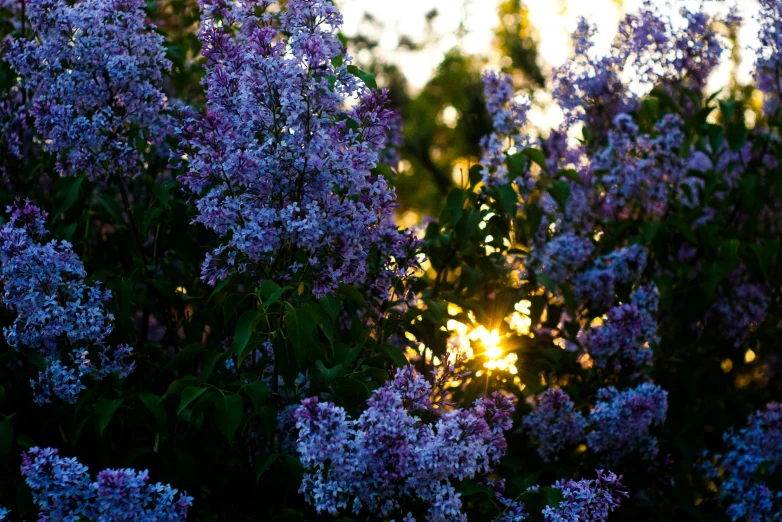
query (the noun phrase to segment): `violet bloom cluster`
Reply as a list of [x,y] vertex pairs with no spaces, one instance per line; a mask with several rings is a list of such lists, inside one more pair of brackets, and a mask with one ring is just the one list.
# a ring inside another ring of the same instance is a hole
[[483,183],[489,185],[496,185],[514,182],[522,189],[528,189],[533,181],[529,179],[524,180],[520,179],[514,180],[508,179],[507,158],[506,150],[512,149],[519,152],[529,144],[527,137],[521,134],[522,128],[526,121],[530,105],[528,98],[515,94],[512,78],[504,73],[493,71],[486,71],[482,77],[486,108],[492,120],[493,132],[481,138],[480,144],[482,152],[483,178]]
[[[706,6],[713,7],[718,2],[702,0],[690,9],[683,7],[679,9],[680,23],[674,23],[669,13],[663,13],[655,2],[645,0],[638,12],[629,14],[619,25],[619,46],[628,57],[628,61],[633,67],[639,81],[651,85],[661,81],[676,81],[697,92],[702,90],[710,74],[719,63],[727,45],[727,40],[715,30],[716,23],[723,23],[734,28],[740,21],[734,7],[723,16],[709,16]],[[674,7],[669,3],[664,5],[669,12]]]
[[557,461],[561,452],[565,449],[578,443],[585,438],[585,432],[586,422],[582,414],[575,407],[572,401],[565,391],[559,388],[550,388],[540,395],[537,405],[532,413],[523,418],[523,424],[525,428],[539,444],[538,452],[545,462]]
[[664,423],[668,407],[667,392],[658,386],[651,383],[643,383],[636,387],[621,392],[612,386],[598,390],[598,401],[590,412],[589,419],[591,430],[587,438],[589,448],[599,454],[602,460],[608,464],[616,463],[621,457],[636,451],[647,460],[653,458],[658,452],[657,438],[649,433],[651,427]]
[[760,27],[758,36],[759,40],[759,46],[756,50],[756,56],[754,77],[757,87],[765,94],[765,111],[769,116],[774,115],[778,112],[782,98],[782,2],[778,0],[760,0],[760,10],[756,18]]
[[145,149],[159,145],[167,133],[166,98],[162,91],[162,72],[170,67],[163,45],[163,38],[145,24],[144,0],[82,0],[74,3],[63,0],[32,0],[27,2],[26,13],[35,38],[11,40],[8,58],[33,96],[30,110],[46,150],[56,155],[58,172],[64,175],[86,174],[90,179],[106,182],[113,176],[136,176],[143,170]]
[[581,267],[589,261],[594,251],[593,241],[572,231],[568,231],[557,235],[550,239],[546,239],[544,243],[531,252],[529,263],[530,267],[538,274],[546,274],[555,283],[565,282],[571,275],[577,273]]
[[[350,71],[350,59],[337,35],[343,20],[337,8],[327,0],[291,0],[281,5],[273,0],[245,1],[201,0],[202,17],[199,35],[206,64],[205,84],[207,99],[205,115],[184,117],[179,131],[184,141],[180,154],[186,173],[180,177],[185,189],[195,197],[197,214],[194,220],[217,233],[223,243],[207,255],[201,277],[211,285],[237,271],[275,279],[311,282],[315,296],[331,292],[340,284],[361,284],[371,280],[387,281],[405,273],[411,248],[417,243],[411,235],[399,232],[390,220],[396,205],[394,192],[382,175],[372,173],[395,118],[384,91],[370,91]],[[374,248],[381,251],[379,266],[372,266]]]
[[563,522],[580,521],[601,522],[606,521],[610,513],[620,506],[622,499],[629,496],[620,481],[621,477],[610,471],[606,473],[602,470],[596,470],[597,478],[593,480],[584,479],[578,480],[559,481],[553,485],[562,492],[564,498],[557,507],[548,506],[543,510],[544,522]]
[[39,521],[77,522],[81,520],[123,522],[177,522],[186,520],[188,509],[192,504],[192,498],[162,483],[150,484],[147,470],[139,472],[132,469],[107,469],[99,472],[96,481],[91,481],[88,468],[73,458],[59,457],[57,449],[33,447],[22,455],[21,471],[33,493],[33,498],[39,508]]
[[110,292],[101,289],[98,283],[90,285],[85,283],[86,272],[82,263],[68,242],[52,240],[46,243],[42,242],[47,234],[45,226],[46,213],[28,201],[17,200],[9,209],[10,221],[0,229],[0,282],[3,288],[3,304],[17,314],[14,324],[2,330],[9,345],[17,350],[23,346],[35,350],[46,358],[46,368],[32,384],[36,391],[36,401],[40,404],[49,403],[53,396],[74,404],[84,386],[81,379],[89,377],[99,381],[112,372],[124,377],[132,371],[135,363],[129,362],[131,347],[120,345],[112,350],[105,341],[112,330],[113,316],[104,309],[104,304],[111,296]]
[[598,174],[599,183],[606,193],[600,202],[601,212],[606,218],[623,219],[641,214],[650,218],[659,218],[668,207],[672,190],[677,190],[686,172],[685,163],[677,154],[684,141],[681,118],[673,114],[666,115],[655,126],[656,136],[640,135],[638,128],[629,114],[621,113],[613,121],[614,128],[608,133],[608,146],[594,155],[592,167]]
[[588,332],[585,343],[589,354],[597,367],[606,370],[610,370],[617,373],[623,370],[635,373],[652,365],[652,347],[659,341],[657,316],[659,303],[659,293],[654,283],[634,290],[630,302],[610,308],[603,323]]
[[432,386],[410,366],[398,369],[395,377],[374,393],[368,402],[368,407],[357,420],[349,420],[343,408],[319,401],[316,397],[306,399],[294,414],[298,431],[298,452],[307,471],[300,490],[317,511],[335,515],[342,512],[366,513],[381,519],[404,514],[403,505],[408,502],[427,509],[426,519],[435,522],[466,520],[459,495],[451,481],[485,476],[504,453],[506,444],[503,432],[511,428],[512,401],[498,393],[478,399],[472,409],[456,409],[442,413],[434,408],[430,399]]
[[0,99],[0,178],[7,179],[9,164],[14,160],[22,159],[22,144],[27,126],[21,94],[17,88],[12,88],[7,94]]
[[740,266],[727,275],[726,284],[722,285],[706,315],[706,320],[717,328],[737,348],[743,346],[749,337],[765,320],[770,298],[767,287],[761,284],[752,283],[745,267]]
[[715,455],[713,459],[704,466],[704,471],[707,477],[721,481],[718,497],[727,507],[726,512],[732,521],[745,520],[756,522],[773,521],[782,510],[782,492],[771,490],[766,483],[768,478],[778,471],[782,462],[782,403],[769,403],[764,410],[757,411],[749,417],[747,426],[737,432],[729,431],[723,437],[727,452]]
[[575,277],[575,294],[578,301],[595,310],[604,310],[610,307],[614,302],[617,286],[630,284],[636,281],[646,268],[647,256],[645,249],[639,245],[626,246],[596,259],[591,266]]
[[6,520],[10,512],[11,511],[6,508],[2,506],[0,506],[0,522]]

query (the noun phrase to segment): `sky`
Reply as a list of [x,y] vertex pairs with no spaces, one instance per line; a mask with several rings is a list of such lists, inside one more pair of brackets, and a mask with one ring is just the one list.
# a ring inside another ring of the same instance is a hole
[[[471,54],[486,56],[490,65],[498,60],[499,56],[491,56],[491,45],[494,27],[498,24],[497,9],[498,0],[341,0],[339,4],[344,16],[346,33],[352,35],[360,31],[366,11],[385,25],[383,33],[377,36],[382,56],[400,66],[413,89],[420,89],[430,77],[446,52],[460,42],[457,35],[460,24],[463,20],[466,32],[461,41],[461,48]],[[569,34],[575,29],[579,16],[591,18],[598,26],[597,48],[607,48],[613,38],[620,17],[640,4],[642,0],[625,0],[622,8],[616,0],[525,0],[532,25],[538,30],[540,59],[546,64],[556,67],[564,62],[570,51]],[[398,51],[397,46],[399,35],[406,35],[416,42],[425,41],[435,35],[427,34],[424,15],[433,9],[437,9],[438,15],[433,24],[434,33],[440,40],[421,52]],[[735,0],[746,22],[739,34],[741,48],[754,45],[757,26],[751,18],[758,8],[757,0]],[[740,82],[749,82],[752,60],[745,60],[738,72]],[[715,73],[711,86],[717,89],[730,72],[724,69]],[[689,0],[673,0],[676,5],[695,4]]]

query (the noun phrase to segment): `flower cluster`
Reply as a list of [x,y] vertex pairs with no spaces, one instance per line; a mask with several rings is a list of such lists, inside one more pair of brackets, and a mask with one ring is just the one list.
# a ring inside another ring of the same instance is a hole
[[620,392],[615,387],[602,388],[598,393],[598,401],[590,412],[589,421],[592,429],[587,438],[588,447],[599,454],[606,463],[616,463],[621,457],[637,450],[646,460],[652,457],[658,452],[657,439],[649,433],[650,428],[664,422],[668,407],[666,391],[651,383],[643,383],[636,387]]
[[85,283],[86,272],[82,263],[68,242],[52,240],[47,243],[41,243],[47,233],[45,226],[46,213],[28,201],[17,200],[9,209],[10,221],[0,229],[0,281],[3,287],[3,303],[18,315],[13,324],[3,329],[7,343],[18,350],[21,345],[35,350],[46,357],[46,368],[32,384],[36,389],[36,401],[41,404],[51,402],[52,394],[73,404],[83,388],[82,379],[87,376],[100,380],[110,373],[126,376],[132,371],[134,364],[128,361],[131,351],[130,347],[121,345],[113,349],[107,346],[106,339],[112,330],[113,316],[105,311],[103,304],[110,298],[110,292],[102,290],[98,284],[89,285]]
[[593,480],[584,479],[578,480],[559,481],[553,486],[562,492],[564,498],[557,507],[548,506],[543,510],[544,522],[592,521],[597,522],[607,520],[608,515],[618,507],[623,499],[629,496],[620,481],[621,477],[616,475],[612,472],[605,473],[601,470],[597,470],[597,478]]
[[493,132],[481,138],[482,162],[484,169],[483,182],[488,185],[503,184],[514,181],[520,187],[529,188],[529,180],[508,180],[507,159],[506,151],[511,148],[515,151],[519,151],[528,145],[528,140],[521,133],[530,105],[529,100],[514,93],[512,78],[508,74],[492,71],[487,71],[482,75],[486,108],[492,120]]
[[33,497],[39,508],[39,519],[68,521],[89,520],[99,521],[108,520],[120,522],[177,522],[185,520],[188,509],[192,504],[192,498],[162,483],[149,484],[148,471],[137,472],[131,469],[107,469],[99,472],[95,482],[91,482],[88,468],[73,458],[61,458],[56,449],[34,447],[22,455],[21,471],[33,493]]
[[629,303],[616,306],[609,310],[603,323],[589,332],[585,343],[590,357],[600,369],[609,369],[617,373],[623,369],[635,372],[652,364],[652,346],[658,341],[657,328],[657,316],[659,300],[659,293],[653,284],[646,287],[640,287],[633,292]]
[[685,135],[681,132],[682,122],[678,116],[671,114],[665,116],[655,125],[656,136],[640,135],[637,126],[628,114],[621,113],[613,120],[614,128],[608,132],[608,146],[594,155],[592,167],[601,174],[599,181],[605,192],[600,202],[602,214],[608,218],[628,218],[630,212],[641,212],[652,219],[662,215],[668,206],[671,189],[677,189],[685,176],[685,163],[677,156]]
[[568,446],[574,445],[584,439],[586,422],[582,414],[575,407],[569,396],[561,388],[550,388],[541,394],[534,412],[523,419],[523,425],[539,443],[538,453],[546,462],[558,460],[559,453]]
[[770,490],[765,480],[778,470],[782,460],[782,403],[769,403],[764,410],[753,413],[748,420],[748,426],[736,432],[730,431],[722,436],[727,450],[724,454],[717,454],[703,466],[706,477],[721,480],[718,498],[727,505],[727,514],[734,520],[746,520],[759,521],[772,520],[775,513],[779,513],[782,508],[782,492]]
[[22,158],[22,145],[27,124],[21,94],[18,89],[14,88],[8,95],[0,99],[0,176],[5,180],[9,172],[9,164],[12,158],[18,160]]
[[758,87],[766,96],[765,109],[768,115],[773,115],[779,110],[782,97],[782,80],[780,76],[780,70],[782,70],[782,3],[777,0],[760,0],[760,11],[757,17],[760,26],[759,35],[759,46],[756,50],[756,56],[754,78]]
[[[337,35],[343,21],[335,5],[325,0],[291,0],[282,7],[273,0],[232,2],[201,0],[202,20],[199,36],[206,61],[206,114],[184,116],[179,131],[185,141],[180,152],[186,171],[180,178],[185,188],[196,197],[197,214],[194,220],[217,233],[224,242],[207,256],[201,276],[212,285],[235,271],[261,275],[265,278],[311,283],[315,296],[331,292],[339,285],[389,280],[407,271],[411,238],[397,230],[389,219],[396,204],[394,193],[383,176],[372,173],[395,116],[387,107],[387,93],[368,90],[352,72],[351,61]],[[373,245],[392,246],[394,262],[384,250],[380,262],[373,266]],[[358,101],[351,108],[345,103],[350,100]]]
[[145,24],[144,0],[83,0],[75,3],[62,0],[35,0],[28,3],[26,12],[35,38],[11,40],[8,58],[33,96],[30,111],[44,140],[46,150],[57,156],[57,171],[64,175],[86,174],[91,179],[106,182],[114,176],[137,176],[143,168],[146,149],[159,145],[167,133],[166,98],[162,91],[162,73],[171,65],[165,57],[163,38]]
[[763,285],[751,282],[745,268],[741,265],[726,276],[726,285],[722,285],[706,315],[706,320],[716,328],[737,347],[741,347],[749,336],[765,319],[769,301],[768,291]]
[[432,386],[411,367],[397,369],[395,377],[374,393],[368,402],[368,407],[356,421],[350,420],[343,409],[332,404],[319,402],[316,397],[306,399],[294,414],[298,431],[298,449],[302,462],[308,470],[301,487],[306,499],[320,512],[335,514],[350,510],[357,514],[364,511],[385,519],[402,509],[401,500],[407,498],[427,508],[427,521],[467,520],[461,510],[461,502],[451,481],[486,475],[505,452],[504,431],[509,429],[513,404],[499,393],[478,400],[472,409],[456,409],[441,413],[434,409],[430,399]]
[[632,245],[614,251],[596,259],[592,266],[575,277],[575,294],[578,301],[595,310],[605,310],[614,302],[617,286],[629,284],[635,281],[642,273],[646,267],[647,261],[647,255],[645,249],[638,245]]

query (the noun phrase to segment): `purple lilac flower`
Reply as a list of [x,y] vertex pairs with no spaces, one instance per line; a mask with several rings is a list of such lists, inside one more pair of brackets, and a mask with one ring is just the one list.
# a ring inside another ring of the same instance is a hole
[[622,499],[629,496],[620,481],[621,477],[611,472],[604,473],[603,470],[596,470],[597,478],[593,480],[582,479],[578,481],[570,480],[566,481],[561,480],[553,485],[562,492],[564,498],[557,507],[547,506],[543,512],[545,522],[566,522],[579,521],[602,522],[606,521],[610,513],[620,506]]
[[620,56],[609,55],[598,57],[592,56],[593,40],[597,28],[584,18],[580,18],[577,28],[573,35],[574,44],[574,55],[562,66],[554,70],[553,79],[554,90],[553,95],[555,100],[565,113],[564,130],[570,127],[582,120],[590,128],[601,134],[604,132],[602,121],[610,121],[614,115],[629,110],[632,106],[631,99],[626,86],[620,79],[623,62]]
[[[364,413],[356,420],[350,420],[343,409],[332,404],[319,402],[315,397],[304,400],[294,414],[298,431],[298,452],[307,471],[300,490],[317,511],[333,514],[350,511],[356,514],[365,512],[381,518],[403,513],[401,503],[406,497],[428,507],[426,520],[437,521],[467,520],[461,510],[461,502],[451,481],[487,475],[505,451],[504,431],[510,428],[510,416],[514,408],[510,400],[497,393],[488,398],[480,399],[472,409],[455,409],[441,414],[433,408],[429,397],[432,391],[430,384],[412,368],[397,369],[396,376],[373,394]],[[426,424],[418,414],[423,413],[434,420]]]
[[10,40],[9,60],[33,95],[30,111],[44,140],[46,150],[57,156],[57,171],[64,175],[76,175],[83,172],[91,179],[107,182],[111,176],[138,176],[144,167],[144,148],[159,146],[167,132],[166,98],[162,91],[162,72],[170,67],[163,45],[163,38],[145,24],[144,0],[83,0],[73,4],[64,0],[33,0],[28,3],[27,14],[35,38]]
[[599,310],[606,310],[614,301],[616,285],[624,285],[635,281],[645,270],[647,262],[647,253],[641,245],[631,245],[614,251],[597,259],[592,266],[577,276],[574,289],[577,300],[592,308]]
[[[232,272],[259,273],[271,269],[276,280],[307,277],[316,296],[331,293],[338,285],[382,281],[403,275],[413,261],[407,247],[418,243],[396,229],[390,218],[396,205],[394,192],[383,177],[372,174],[388,135],[388,126],[395,117],[384,91],[369,91],[348,69],[351,61],[337,35],[343,20],[335,5],[325,0],[290,0],[282,7],[273,0],[247,1],[201,0],[202,17],[199,35],[206,60],[206,113],[183,118],[179,131],[184,141],[180,154],[186,173],[180,177],[185,189],[195,196],[197,214],[194,220],[217,233],[224,242],[206,256],[201,277],[212,286]],[[371,267],[373,245],[389,245],[408,254],[391,261],[385,251],[379,266]],[[345,102],[358,100],[351,109]]]
[[160,483],[148,484],[148,471],[137,472],[131,469],[104,470],[98,473],[96,482],[90,482],[89,470],[75,459],[59,457],[57,449],[33,447],[22,455],[21,471],[33,493],[33,498],[39,508],[39,520],[46,521],[76,522],[83,520],[130,522],[177,522],[185,520],[188,509],[192,504],[192,498],[183,493],[177,496],[178,491]]
[[565,232],[545,241],[544,245],[534,249],[530,257],[530,265],[536,273],[548,275],[556,284],[566,281],[570,275],[578,271],[590,258],[594,250],[593,242],[588,238],[582,237],[573,232]]
[[766,479],[778,470],[782,459],[782,403],[769,403],[764,410],[753,413],[748,420],[748,425],[737,432],[732,430],[724,434],[723,439],[727,451],[722,454],[717,454],[703,466],[706,477],[721,480],[718,497],[727,507],[727,513],[731,520],[744,520],[763,522],[772,520],[782,509],[782,492],[770,490],[765,483]]
[[20,91],[15,87],[0,99],[0,177],[6,179],[9,173],[9,163],[14,159],[18,160],[22,158],[22,143],[27,126],[26,115]]
[[525,123],[530,106],[528,99],[519,99],[515,97],[512,79],[509,75],[494,71],[486,71],[482,77],[486,108],[492,120],[493,129],[492,133],[481,138],[481,142],[483,173],[483,182],[488,185],[502,184],[515,181],[518,186],[525,189],[530,189],[531,179],[525,180],[521,179],[515,180],[508,179],[508,172],[506,164],[507,158],[506,152],[512,147],[519,151],[528,145],[529,141],[525,136],[521,135],[522,128]]
[[638,128],[628,114],[621,113],[614,120],[614,128],[608,133],[608,146],[595,154],[592,167],[599,173],[598,179],[605,192],[601,205],[605,218],[623,218],[634,217],[640,214],[654,218],[661,216],[668,207],[671,191],[677,188],[686,174],[686,164],[678,157],[678,150],[682,145],[684,136],[681,130],[682,122],[676,115],[666,115],[655,127],[657,136],[639,135]]
[[753,332],[764,322],[769,304],[768,289],[763,285],[751,282],[745,267],[740,266],[727,275],[726,284],[721,287],[706,315],[706,320],[717,326],[724,336],[738,348],[744,344],[749,336]]
[[[695,91],[702,91],[710,74],[718,64],[727,44],[727,39],[721,37],[714,29],[715,24],[721,22],[733,27],[740,22],[734,10],[730,10],[727,15],[710,17],[706,12],[705,6],[716,2],[702,0],[691,10],[684,6],[678,10],[683,24],[674,24],[668,13],[662,13],[658,5],[650,0],[646,0],[637,13],[628,14],[619,26],[619,47],[633,66],[639,81],[651,86],[661,81],[681,83]],[[672,4],[665,4],[667,10],[673,10]]]
[[502,497],[504,498],[500,498],[500,502],[504,507],[502,512],[496,520],[499,522],[521,522],[527,519],[529,515],[522,501],[515,501]]
[[760,0],[760,10],[757,17],[760,26],[759,35],[759,46],[756,52],[754,79],[758,88],[765,94],[765,103],[764,110],[769,115],[773,115],[778,112],[782,98],[782,76],[780,72],[782,68],[782,3],[778,0]]
[[6,519],[10,512],[10,510],[2,506],[0,506],[0,522],[6,520]]
[[588,353],[598,368],[615,372],[625,371],[636,372],[652,365],[652,346],[658,342],[657,325],[657,313],[659,302],[659,292],[654,284],[637,289],[632,295],[630,302],[610,309],[604,322],[589,332],[585,342]]
[[47,234],[45,223],[47,214],[28,201],[17,200],[9,209],[10,221],[0,229],[0,282],[3,288],[3,303],[17,315],[13,324],[3,329],[7,344],[17,349],[23,346],[37,351],[46,358],[47,367],[32,384],[36,391],[36,401],[40,404],[49,403],[54,395],[70,403],[74,403],[84,385],[81,379],[88,376],[99,381],[110,373],[116,373],[125,378],[132,370],[135,364],[129,361],[131,347],[124,345],[109,349],[105,338],[111,333],[113,316],[105,311],[103,304],[111,298],[110,292],[102,290],[98,284],[88,285],[84,282],[86,275],[83,264],[68,242],[53,240],[47,243],[41,242]]
[[589,422],[592,431],[588,434],[587,441],[589,448],[598,453],[606,463],[615,463],[623,456],[636,451],[645,459],[650,459],[658,452],[657,439],[649,433],[650,428],[664,422],[667,411],[667,392],[658,386],[651,383],[644,383],[636,387],[620,392],[614,387],[601,388],[598,393],[598,400],[594,408],[590,411]]
[[557,461],[561,452],[568,447],[578,443],[585,438],[586,421],[581,413],[577,410],[567,393],[558,388],[550,388],[540,395],[537,406],[534,411],[523,419],[523,425],[539,443],[538,452],[545,462]]

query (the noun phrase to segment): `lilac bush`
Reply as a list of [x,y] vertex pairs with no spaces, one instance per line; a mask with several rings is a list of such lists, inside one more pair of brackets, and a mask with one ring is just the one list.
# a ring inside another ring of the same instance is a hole
[[162,483],[150,484],[147,471],[138,472],[131,469],[107,469],[98,473],[96,482],[91,481],[88,468],[73,458],[59,457],[57,449],[33,447],[22,456],[21,472],[33,493],[33,497],[40,510],[39,521],[56,520],[66,522],[76,522],[80,520],[142,522],[176,522],[185,520],[189,508],[192,504],[192,498]]
[[[337,35],[343,21],[337,8],[327,1],[292,0],[277,14],[269,8],[277,2],[201,2],[202,18],[199,36],[207,62],[204,82],[207,98],[206,113],[184,117],[179,130],[183,143],[180,153],[186,172],[179,179],[194,197],[198,213],[194,219],[219,235],[223,243],[206,256],[201,277],[212,286],[234,272],[253,274],[257,278],[309,283],[315,296],[333,292],[339,284],[364,283],[375,273],[382,282],[407,271],[408,248],[416,243],[386,219],[396,206],[394,192],[384,177],[374,171],[394,117],[383,91],[370,90],[351,72],[354,67]],[[372,244],[384,246],[383,252],[393,251],[396,262],[384,258],[372,268]],[[348,109],[347,100],[359,102]]]
[[407,497],[426,508],[426,521],[467,520],[461,510],[462,504],[452,481],[485,476],[504,453],[506,446],[504,434],[511,426],[510,416],[515,408],[509,400],[498,393],[477,400],[473,408],[441,412],[434,409],[430,399],[432,386],[411,367],[398,369],[394,378],[374,393],[367,403],[367,408],[357,420],[350,420],[343,408],[318,401],[317,397],[306,399],[294,414],[299,432],[297,446],[303,463],[308,470],[301,487],[305,497],[319,511],[335,515],[342,512],[367,513],[381,517],[393,516],[403,506],[399,503]]
[[34,0],[26,2],[26,15],[35,37],[11,39],[8,60],[22,78],[22,84],[32,96],[29,110],[45,143],[44,148],[56,156],[58,172],[62,175],[86,174],[90,179],[107,183],[115,179],[138,176],[145,168],[145,152],[160,145],[167,132],[167,100],[162,91],[163,74],[170,66],[163,49],[163,39],[146,23],[142,0],[85,0],[73,4],[60,0]]
[[53,240],[43,243],[47,233],[45,221],[47,214],[29,201],[18,200],[6,210],[10,215],[9,222],[0,229],[0,281],[3,287],[3,304],[17,314],[12,326],[2,328],[7,343],[18,351],[22,347],[34,350],[46,358],[46,368],[32,384],[36,391],[36,402],[43,404],[51,402],[54,395],[67,402],[74,403],[85,386],[82,381],[86,376],[99,381],[112,372],[124,377],[133,370],[134,364],[130,359],[132,349],[124,344],[111,349],[106,339],[112,330],[113,316],[104,309],[104,303],[111,298],[110,292],[101,289],[99,283],[85,284],[86,272],[82,263],[69,242]]

